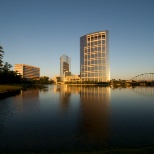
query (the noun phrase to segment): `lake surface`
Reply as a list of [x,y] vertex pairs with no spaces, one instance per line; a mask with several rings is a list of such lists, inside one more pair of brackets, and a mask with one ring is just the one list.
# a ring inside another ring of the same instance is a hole
[[35,89],[23,91],[18,95],[0,100],[0,152],[60,152],[83,151],[93,151],[116,148],[134,148],[139,147],[154,146],[154,87],[140,87],[114,88],[98,86],[66,86],[50,85],[43,90]]

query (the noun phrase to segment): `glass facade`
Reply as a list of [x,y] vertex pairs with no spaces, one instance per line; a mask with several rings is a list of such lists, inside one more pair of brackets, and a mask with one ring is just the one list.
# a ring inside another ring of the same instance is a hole
[[80,36],[80,70],[81,80],[84,81],[104,82],[106,82],[110,81],[110,74],[109,59],[109,55],[108,36],[108,31],[99,31],[101,32],[96,32],[82,36],[81,38]]
[[24,64],[15,64],[14,70],[21,74],[23,78],[32,79],[38,79],[40,76],[40,68],[37,67]]
[[63,81],[65,76],[66,76],[66,73],[67,75],[70,74],[70,65],[71,61],[69,57],[66,55],[62,55],[60,58],[60,73],[61,81]]

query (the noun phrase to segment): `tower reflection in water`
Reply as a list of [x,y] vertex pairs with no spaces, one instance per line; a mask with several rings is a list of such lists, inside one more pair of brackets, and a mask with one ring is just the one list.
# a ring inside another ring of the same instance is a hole
[[78,95],[79,99],[79,103],[78,108],[77,110],[76,108],[77,116],[76,126],[77,126],[75,134],[75,139],[78,146],[81,149],[86,147],[86,149],[96,149],[108,146],[109,134],[109,129],[110,131],[109,124],[109,116],[110,108],[109,110],[110,92],[110,87],[94,86],[59,86],[61,87],[56,89],[60,92],[61,107],[65,108],[65,110],[68,109],[69,105],[74,103],[73,98],[72,98],[74,94]]
[[101,146],[107,146],[108,141],[109,137],[109,104],[110,92],[110,88],[108,87],[98,87],[91,86],[93,87],[82,87],[80,94],[81,102],[81,113],[80,130],[80,134],[81,140],[83,143],[87,143],[89,144],[87,145],[96,146],[96,143],[98,147]]
[[62,86],[60,92],[60,106],[63,111],[66,111],[68,108],[70,104],[70,101],[71,93],[69,89],[66,88],[68,87]]

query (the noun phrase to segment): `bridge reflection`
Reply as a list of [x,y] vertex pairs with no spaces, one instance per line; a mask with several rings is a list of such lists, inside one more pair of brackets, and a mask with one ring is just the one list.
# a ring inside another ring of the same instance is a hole
[[154,96],[154,87],[146,87],[142,86],[144,87],[140,86],[138,87],[132,88],[133,91],[138,94],[148,96]]

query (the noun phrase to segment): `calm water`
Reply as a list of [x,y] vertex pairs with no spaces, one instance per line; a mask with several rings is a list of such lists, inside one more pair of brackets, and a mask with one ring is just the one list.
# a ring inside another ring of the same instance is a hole
[[91,86],[87,87],[63,86],[51,85],[43,90],[32,90],[22,91],[20,95],[15,96],[0,100],[0,152],[11,152],[24,151],[37,152],[86,151],[93,151],[111,148],[122,148],[150,146],[154,146],[154,87],[118,88],[103,87]]

